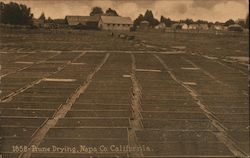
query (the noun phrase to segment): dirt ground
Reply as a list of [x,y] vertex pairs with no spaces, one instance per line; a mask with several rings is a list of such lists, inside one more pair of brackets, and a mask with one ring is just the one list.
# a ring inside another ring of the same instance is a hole
[[245,157],[249,156],[249,68],[249,46],[248,35],[239,33],[217,34],[142,32],[124,32],[124,36],[117,37],[122,32],[115,32],[112,37],[111,32],[101,31],[67,30],[14,30],[0,28],[0,56],[1,72],[1,79],[0,128],[1,143],[0,151],[2,158],[33,158],[114,157],[146,157]]

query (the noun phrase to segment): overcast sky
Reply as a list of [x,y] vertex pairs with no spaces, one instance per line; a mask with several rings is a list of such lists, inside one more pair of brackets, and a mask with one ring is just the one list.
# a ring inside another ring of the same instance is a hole
[[6,2],[14,1],[20,3],[25,4],[30,7],[36,18],[43,12],[45,13],[46,17],[59,18],[63,18],[67,15],[89,15],[92,7],[96,6],[100,6],[105,10],[110,7],[116,10],[120,16],[128,16],[134,19],[140,14],[144,14],[147,8],[148,9],[152,10],[155,16],[155,17],[159,19],[161,15],[176,20],[191,18],[195,20],[200,19],[211,21],[225,21],[231,18],[235,20],[239,18],[243,18],[245,19],[248,13],[248,0],[3,0],[1,1]]

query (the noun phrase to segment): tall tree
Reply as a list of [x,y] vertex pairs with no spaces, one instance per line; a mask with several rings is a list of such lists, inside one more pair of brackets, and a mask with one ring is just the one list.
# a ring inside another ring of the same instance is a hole
[[208,24],[208,21],[202,20],[198,20],[194,23],[199,24]]
[[155,19],[153,14],[151,10],[147,10],[144,15],[144,20],[148,21],[151,27],[152,25],[153,27],[159,24],[159,21],[156,19]]
[[43,14],[42,12],[39,18],[41,20],[45,21],[46,19],[44,12]]
[[12,2],[11,2],[7,4],[1,4],[1,22],[6,24],[19,25],[28,25],[32,24],[33,13],[32,15],[31,11],[30,8],[29,8],[25,5]]
[[0,23],[2,23],[2,15],[4,11],[5,5],[3,2],[0,2]]
[[230,19],[226,21],[224,25],[227,26],[229,26],[235,24],[235,21],[231,19]]
[[165,24],[167,28],[168,27],[171,27],[172,23],[173,23],[171,19],[170,18],[166,18],[163,16],[162,17],[161,15],[160,22]]
[[209,22],[208,25],[209,29],[210,28],[215,24],[213,22]]
[[186,19],[185,22],[187,25],[193,24],[194,23],[193,19]]
[[110,8],[107,10],[106,11],[106,15],[111,16],[119,16],[118,13],[114,10]]
[[141,14],[134,20],[133,27],[135,28],[140,25],[140,24],[144,19],[143,15]]
[[151,10],[147,10],[144,15],[144,19],[148,21],[151,21],[153,18],[154,20],[154,18],[153,14]]
[[48,17],[46,21],[46,22],[51,23],[53,22],[53,19],[50,17]]
[[90,16],[100,15],[104,14],[104,13],[101,7],[95,7],[93,8],[92,9],[92,10],[90,14]]

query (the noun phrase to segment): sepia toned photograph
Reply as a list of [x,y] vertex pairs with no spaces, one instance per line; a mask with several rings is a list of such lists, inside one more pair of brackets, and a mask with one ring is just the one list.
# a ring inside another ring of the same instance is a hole
[[0,0],[0,158],[186,158],[250,158],[249,84],[249,0],[243,0]]

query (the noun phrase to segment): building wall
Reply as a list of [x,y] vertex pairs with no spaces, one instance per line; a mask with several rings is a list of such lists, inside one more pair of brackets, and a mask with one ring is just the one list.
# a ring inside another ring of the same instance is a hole
[[44,22],[42,21],[33,21],[33,26],[38,27],[44,27]]
[[132,26],[131,24],[108,24],[104,23],[101,21],[100,20],[99,24],[98,24],[100,29],[103,30],[120,30],[129,31]]

